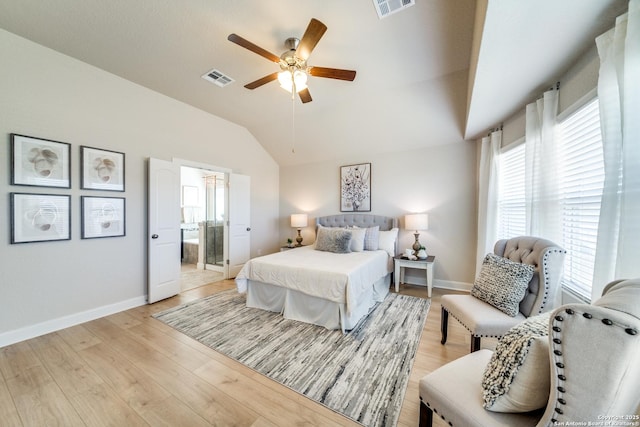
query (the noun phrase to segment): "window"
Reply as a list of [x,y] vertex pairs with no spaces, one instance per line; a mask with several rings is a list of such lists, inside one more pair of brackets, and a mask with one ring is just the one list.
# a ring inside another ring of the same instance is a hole
[[[604,179],[604,166],[598,98],[592,100],[565,118],[560,120],[556,128],[556,139],[559,148],[560,164],[558,176],[561,207],[562,241],[557,243],[567,250],[562,283],[564,288],[587,300],[590,300],[600,208]],[[526,208],[524,175],[525,165],[525,145],[521,143],[502,153],[500,157],[500,175],[498,181],[498,238],[509,238],[526,234]]]
[[525,198],[525,146],[522,139],[515,147],[503,152],[500,156],[500,175],[498,179],[498,222],[497,226],[498,234],[498,239],[502,239],[525,235],[526,231],[525,215],[526,211]]
[[562,203],[562,222],[563,240],[561,244],[567,251],[562,285],[590,301],[591,295],[591,286],[593,276],[600,207],[604,181],[604,164],[599,112],[599,105],[597,97],[559,123],[557,127],[557,136],[561,159],[559,172],[560,192]]

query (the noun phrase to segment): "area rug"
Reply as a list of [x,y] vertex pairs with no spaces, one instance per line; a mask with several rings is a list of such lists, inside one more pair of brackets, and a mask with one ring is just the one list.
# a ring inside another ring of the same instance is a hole
[[430,300],[391,293],[373,311],[369,316],[347,334],[292,320],[286,320],[280,314],[245,307],[246,297],[232,290],[219,293],[158,313],[154,317],[215,350],[236,360],[256,371],[365,426],[396,426],[410,373],[429,308]]

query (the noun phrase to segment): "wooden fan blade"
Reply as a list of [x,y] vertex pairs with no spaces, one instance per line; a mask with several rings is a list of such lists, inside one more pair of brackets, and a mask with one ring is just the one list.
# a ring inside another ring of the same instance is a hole
[[270,74],[259,79],[253,82],[246,84],[244,87],[248,89],[254,89],[272,81],[276,80],[278,77],[278,72],[273,72],[275,73]]
[[307,103],[312,101],[312,97],[311,96],[308,88],[307,88],[298,92],[300,98],[302,102],[303,103]]
[[296,56],[304,60],[307,60],[316,45],[327,29],[326,25],[314,18],[312,18],[296,50]]
[[353,81],[356,75],[356,71],[331,68],[313,66],[308,70],[309,74],[316,77],[320,77],[336,79],[349,81]]
[[280,62],[280,57],[273,54],[236,34],[233,33],[228,36],[228,40],[257,54],[273,62],[278,63]]

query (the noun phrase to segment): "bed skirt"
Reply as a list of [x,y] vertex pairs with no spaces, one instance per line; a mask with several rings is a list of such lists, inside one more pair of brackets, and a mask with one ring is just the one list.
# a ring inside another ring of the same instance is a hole
[[391,274],[387,274],[372,285],[367,292],[363,292],[355,306],[348,313],[344,303],[337,303],[271,284],[251,280],[247,280],[247,307],[257,308],[280,313],[287,319],[300,321],[321,326],[331,330],[340,329],[345,332],[354,328],[360,320],[367,316],[373,307],[384,299],[389,292],[389,288],[391,284]]

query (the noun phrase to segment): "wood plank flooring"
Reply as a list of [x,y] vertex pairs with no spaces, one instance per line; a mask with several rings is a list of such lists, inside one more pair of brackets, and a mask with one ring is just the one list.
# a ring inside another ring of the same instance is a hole
[[[285,426],[359,426],[353,422],[187,337],[151,317],[153,313],[236,286],[233,281],[226,280],[187,291],[177,296],[154,304],[133,309],[9,346],[0,349],[0,425],[5,426],[244,426],[262,427]],[[454,320],[450,320],[448,342],[444,347],[440,343],[440,296],[448,292],[434,288],[432,303],[406,393],[398,426],[417,426],[419,410],[418,383],[421,376],[469,352],[470,341],[466,331]],[[403,285],[399,292],[415,296],[426,297],[426,288]],[[483,345],[490,347],[495,344],[488,340]],[[439,419],[433,425],[446,426]]]

